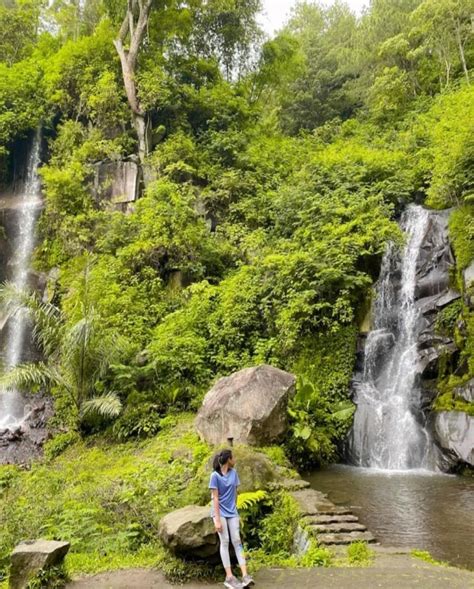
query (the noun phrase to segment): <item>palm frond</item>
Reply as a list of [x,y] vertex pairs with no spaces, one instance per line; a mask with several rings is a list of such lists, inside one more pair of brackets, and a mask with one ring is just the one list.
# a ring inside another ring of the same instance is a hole
[[33,363],[21,364],[13,368],[0,377],[0,386],[6,389],[16,389],[26,391],[36,387],[48,388],[53,384],[59,384],[60,380],[57,374],[53,371],[43,362]]
[[96,414],[108,418],[113,418],[118,416],[122,409],[122,404],[117,394],[113,392],[110,392],[101,396],[92,398],[86,401],[82,405],[82,412],[83,416],[90,414]]
[[34,326],[32,334],[34,339],[47,356],[51,355],[59,346],[61,338],[61,333],[64,323],[64,319],[60,309],[51,303],[41,301],[37,294],[24,290],[20,289],[12,283],[6,281],[0,288],[0,303],[4,308],[7,314],[13,315],[24,309],[27,309],[34,322]]

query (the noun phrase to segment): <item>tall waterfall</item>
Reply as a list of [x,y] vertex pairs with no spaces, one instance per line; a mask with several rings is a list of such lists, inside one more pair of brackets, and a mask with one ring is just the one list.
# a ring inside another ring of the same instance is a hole
[[[41,134],[38,130],[32,141],[28,157],[25,181],[16,209],[18,218],[16,234],[14,237],[13,254],[9,264],[10,268],[10,282],[14,284],[17,289],[23,290],[27,285],[30,262],[35,240],[35,224],[39,213],[41,201],[40,184],[38,169],[40,162],[41,140]],[[19,364],[23,359],[23,354],[28,321],[26,312],[20,309],[16,314],[9,318],[7,337],[3,353],[4,361],[4,368],[8,370]],[[23,418],[23,401],[20,392],[0,390],[0,428],[7,428],[15,425]]]
[[417,340],[423,325],[420,309],[415,300],[417,269],[421,248],[428,225],[431,213],[419,206],[409,206],[402,217],[401,226],[407,236],[403,251],[391,244],[384,255],[373,308],[373,329],[368,335],[366,343],[362,378],[356,387],[356,399],[357,409],[349,442],[351,459],[360,466],[392,470],[423,469],[436,470],[437,450],[416,412],[420,410],[421,400],[417,376],[418,361]]

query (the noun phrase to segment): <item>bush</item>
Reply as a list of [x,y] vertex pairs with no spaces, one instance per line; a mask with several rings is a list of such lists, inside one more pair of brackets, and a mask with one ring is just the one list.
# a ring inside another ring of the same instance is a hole
[[349,563],[355,565],[359,566],[364,565],[369,565],[374,557],[374,553],[368,546],[365,542],[359,541],[350,544],[347,548],[347,552]]

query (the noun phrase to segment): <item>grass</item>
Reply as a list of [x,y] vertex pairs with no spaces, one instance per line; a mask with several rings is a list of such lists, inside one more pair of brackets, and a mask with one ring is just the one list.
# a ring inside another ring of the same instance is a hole
[[428,551],[418,550],[417,551],[416,549],[411,551],[411,556],[418,559],[422,560],[427,563],[439,566],[450,566],[448,563],[434,559],[430,553]]

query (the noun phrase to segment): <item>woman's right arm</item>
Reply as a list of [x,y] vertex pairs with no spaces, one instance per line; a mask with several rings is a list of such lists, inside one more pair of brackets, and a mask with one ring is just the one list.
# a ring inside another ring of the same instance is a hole
[[218,490],[216,489],[212,489],[211,494],[212,492],[212,499],[214,510],[214,518],[215,528],[218,533],[222,532],[222,525],[220,517],[219,501]]

